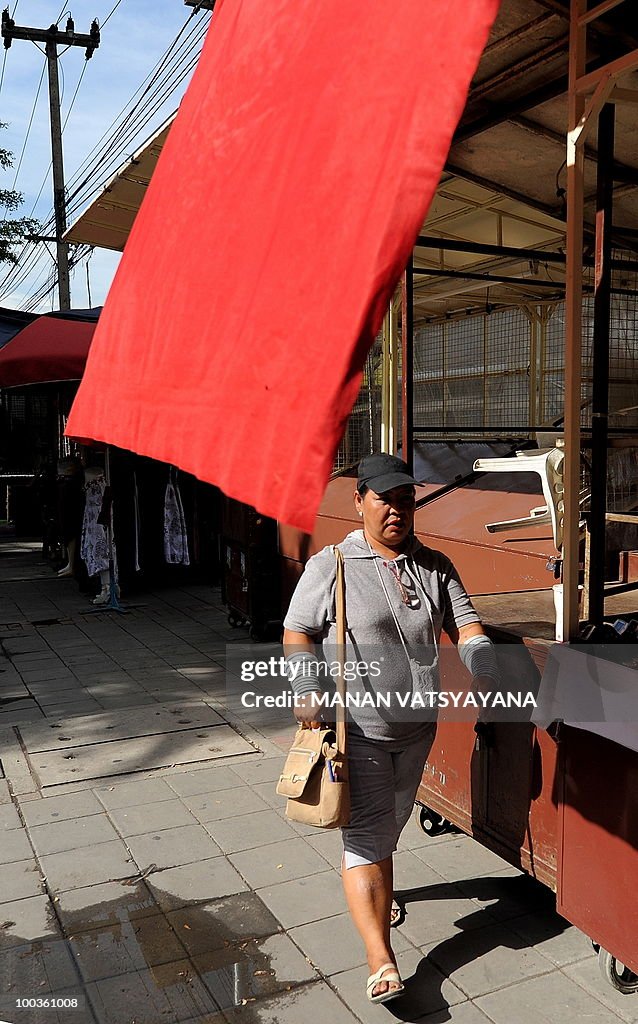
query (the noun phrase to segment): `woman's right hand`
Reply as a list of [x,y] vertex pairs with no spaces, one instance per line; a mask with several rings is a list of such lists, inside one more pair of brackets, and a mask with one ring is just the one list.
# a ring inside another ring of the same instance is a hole
[[294,709],[294,714],[297,721],[302,728],[325,728],[320,707],[317,703],[316,698],[319,694],[319,690],[314,694],[308,694],[296,697]]

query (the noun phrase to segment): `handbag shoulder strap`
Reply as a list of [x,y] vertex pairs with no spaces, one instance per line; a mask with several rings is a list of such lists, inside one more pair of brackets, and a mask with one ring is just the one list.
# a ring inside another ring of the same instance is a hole
[[337,678],[337,691],[342,700],[337,704],[336,723],[337,748],[345,755],[346,749],[346,727],[345,706],[346,692],[344,662],[345,658],[346,628],[346,601],[344,559],[341,550],[335,544],[336,576],[336,617],[337,651],[339,666],[339,674]]

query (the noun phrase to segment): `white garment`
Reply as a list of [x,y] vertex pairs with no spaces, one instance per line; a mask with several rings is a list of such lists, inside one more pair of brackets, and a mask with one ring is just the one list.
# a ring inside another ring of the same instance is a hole
[[173,481],[173,475],[171,471],[165,494],[164,521],[164,545],[165,559],[168,564],[180,564],[186,566],[190,564],[187,533],[181,497],[178,484]]
[[86,480],[85,486],[86,500],[83,520],[80,551],[80,555],[87,567],[88,575],[91,577],[109,568],[109,554],[107,530],[97,521],[101,511],[106,485],[104,474]]

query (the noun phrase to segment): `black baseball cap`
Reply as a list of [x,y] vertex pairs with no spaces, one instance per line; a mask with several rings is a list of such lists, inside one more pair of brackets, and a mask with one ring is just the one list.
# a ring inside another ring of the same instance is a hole
[[362,459],[358,467],[357,488],[359,492],[364,485],[379,495],[399,486],[415,485],[418,483],[410,473],[407,464],[399,458],[385,453],[376,453]]

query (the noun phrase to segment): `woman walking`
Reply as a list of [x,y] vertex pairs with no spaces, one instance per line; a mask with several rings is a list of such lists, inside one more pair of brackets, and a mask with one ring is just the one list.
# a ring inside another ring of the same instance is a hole
[[[371,1002],[384,1002],[399,996],[404,989],[391,947],[390,930],[400,911],[393,899],[393,854],[402,830],[410,816],[436,726],[433,715],[403,709],[401,697],[419,696],[418,707],[430,707],[438,676],[438,642],[443,629],[457,646],[462,660],[476,680],[498,676],[494,650],[451,562],[446,556],[421,544],[413,534],[416,482],[401,459],[385,454],[374,454],[360,462],[354,501],[363,529],[350,532],[339,545],[345,566],[347,632],[346,659],[368,664],[368,671],[352,685],[359,693],[393,695],[390,704],[372,700],[349,708],[348,747],[351,811],[350,824],[343,829],[342,879],[349,911],[365,945],[370,972],[366,991]],[[321,663],[314,644],[320,644],[325,658],[335,647],[335,553],[329,546],[310,558],[294,594],[285,620],[284,644],[292,685],[297,696],[296,718],[307,727],[323,724],[315,694],[323,692]]]

